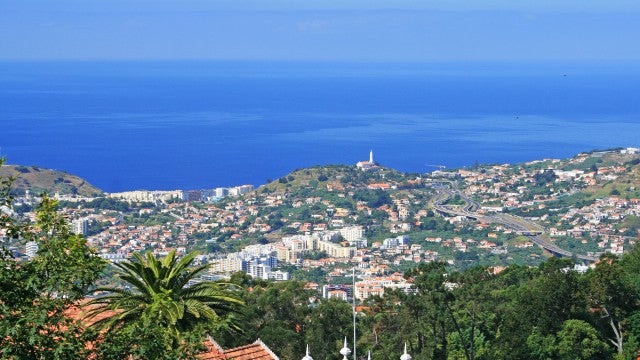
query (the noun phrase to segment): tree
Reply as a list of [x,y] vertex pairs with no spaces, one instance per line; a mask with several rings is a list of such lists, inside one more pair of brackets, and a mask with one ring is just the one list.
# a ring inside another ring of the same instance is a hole
[[589,273],[589,303],[596,315],[596,320],[606,331],[608,341],[614,345],[618,353],[621,354],[625,351],[623,345],[625,341],[624,319],[635,310],[638,310],[637,297],[632,288],[625,275],[624,270],[619,261],[614,255],[608,254],[603,254],[595,269]]
[[352,330],[352,309],[350,305],[344,301],[333,298],[326,300],[322,300],[318,306],[313,310],[306,334],[306,338],[307,342],[314,351],[314,358],[319,360],[324,359],[326,360],[339,358],[338,351],[345,336],[351,335]]
[[587,306],[582,291],[585,287],[578,272],[565,270],[572,260],[551,258],[534,270],[526,270],[516,267],[515,271],[507,270],[499,275],[497,282],[506,281],[504,290],[501,295],[503,304],[498,309],[500,319],[498,328],[495,334],[495,358],[527,359],[534,354],[539,354],[537,358],[546,359],[543,355],[548,353],[547,345],[561,328],[564,321],[574,318],[584,318]]
[[[185,342],[190,334],[218,330],[222,328],[236,328],[233,322],[234,315],[244,303],[230,291],[228,284],[202,282],[188,287],[189,281],[194,279],[208,268],[208,265],[190,268],[197,253],[191,253],[178,260],[174,251],[172,251],[160,261],[151,253],[144,255],[135,254],[133,260],[115,264],[117,268],[116,275],[125,283],[126,287],[108,287],[96,288],[95,293],[108,292],[106,296],[99,297],[89,302],[88,319],[103,314],[103,319],[96,321],[95,328],[108,330],[108,335],[103,344],[110,351],[127,355],[136,355],[132,351],[137,350],[125,342],[123,346],[118,346],[118,342],[110,342],[110,337],[118,340],[118,335],[134,333],[149,334],[148,329],[160,340],[152,350],[162,352],[163,347],[170,350],[194,344]],[[153,344],[144,343],[144,346],[153,347]]]
[[[66,221],[56,210],[57,202],[44,195],[41,202],[37,207],[35,224],[26,223],[22,224],[5,212],[0,215],[0,226],[10,237],[24,241],[33,241],[38,245],[39,249],[35,257],[29,261],[17,259],[3,247],[0,251],[0,359],[56,359],[87,358],[86,342],[92,339],[92,332],[85,330],[79,320],[68,316],[68,311],[84,298],[88,288],[99,276],[104,266],[103,262],[79,235],[72,234]],[[8,186],[12,182],[3,180],[0,191],[1,205],[8,209],[12,200],[8,195]]]
[[559,359],[564,360],[582,359],[586,360],[591,359],[603,359],[608,357],[608,351],[606,343],[599,339],[597,331],[588,323],[584,321],[575,319],[571,319],[564,322],[562,328],[557,334],[557,347]]
[[538,359],[552,359],[565,360],[582,359],[586,360],[593,359],[605,359],[610,358],[607,344],[599,338],[597,330],[586,321],[575,319],[569,319],[564,322],[561,329],[555,334],[543,335],[536,329],[531,333],[527,339],[527,346],[533,358]]
[[445,287],[446,277],[446,265],[442,262],[432,262],[430,263],[422,263],[416,268],[405,273],[405,277],[413,279],[417,294],[408,298],[409,311],[414,319],[413,324],[422,324],[417,329],[416,333],[415,346],[409,344],[417,355],[429,349],[433,359],[448,359],[448,337],[450,329],[449,322],[452,316],[451,305],[453,297],[450,291]]
[[247,305],[244,312],[240,316],[241,321],[246,324],[245,331],[232,339],[222,339],[229,347],[237,346],[259,338],[270,346],[272,350],[283,358],[290,359],[300,359],[304,353],[305,341],[304,335],[306,331],[308,318],[311,311],[309,300],[312,293],[304,289],[304,283],[299,281],[275,282],[268,282],[252,280],[236,274],[234,278],[242,283],[252,286],[253,291],[243,293],[245,301]]

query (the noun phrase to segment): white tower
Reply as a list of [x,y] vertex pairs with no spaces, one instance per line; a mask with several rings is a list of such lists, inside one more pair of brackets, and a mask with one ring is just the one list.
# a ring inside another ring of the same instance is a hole
[[374,162],[373,155],[373,151],[371,150],[370,152],[369,161],[372,165]]

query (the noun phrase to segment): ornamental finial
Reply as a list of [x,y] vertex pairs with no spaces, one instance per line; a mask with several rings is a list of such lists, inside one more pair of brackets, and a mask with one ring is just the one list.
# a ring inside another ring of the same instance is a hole
[[405,341],[404,349],[404,353],[400,358],[400,360],[411,360],[412,358],[407,352],[407,345]]
[[351,354],[351,350],[347,347],[347,341],[346,336],[344,340],[344,345],[342,349],[340,350],[340,354],[343,355],[343,360],[348,360],[347,357],[347,356]]
[[305,358],[304,356],[302,360],[313,360],[313,359],[309,354],[309,346],[307,343],[306,349],[306,353]]

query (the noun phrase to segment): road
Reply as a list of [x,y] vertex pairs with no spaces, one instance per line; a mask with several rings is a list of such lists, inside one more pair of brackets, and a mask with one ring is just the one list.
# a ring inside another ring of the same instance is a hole
[[[514,216],[507,214],[500,214],[484,215],[476,212],[480,207],[480,205],[464,194],[452,188],[447,189],[436,189],[436,193],[430,204],[437,212],[453,216],[463,216],[473,220],[480,220],[492,223],[497,223],[516,231],[518,233],[529,238],[532,242],[555,255],[566,257],[575,257],[580,260],[592,262],[597,261],[596,257],[572,253],[572,252],[561,248],[541,237],[544,232],[544,228],[537,224],[519,217]],[[464,206],[448,206],[443,204],[456,195],[459,195],[462,200],[466,202]]]

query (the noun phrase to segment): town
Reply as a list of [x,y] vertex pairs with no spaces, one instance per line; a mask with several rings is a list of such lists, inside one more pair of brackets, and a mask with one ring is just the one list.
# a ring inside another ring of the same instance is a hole
[[[521,164],[479,165],[468,168],[449,170],[442,168],[427,174],[406,174],[376,164],[371,151],[368,161],[360,161],[354,166],[334,165],[301,169],[256,189],[249,185],[208,190],[133,191],[90,198],[66,194],[55,194],[62,212],[76,233],[84,235],[103,258],[115,263],[130,258],[133,253],[147,251],[162,255],[174,250],[179,253],[199,251],[198,262],[211,264],[209,278],[220,278],[241,271],[253,277],[268,280],[300,279],[323,296],[363,300],[391,288],[409,290],[411,286],[402,273],[422,262],[441,260],[461,269],[478,264],[490,265],[495,273],[511,264],[536,265],[551,254],[538,246],[525,233],[496,220],[496,214],[513,217],[534,225],[543,240],[573,254],[595,259],[604,252],[620,255],[635,244],[640,234],[640,150],[635,147],[579,154],[571,159],[544,159]],[[32,210],[39,198],[28,191],[16,198],[13,210],[28,218],[35,216]],[[29,257],[38,251],[33,242],[13,249]],[[450,195],[440,203],[436,200],[445,192]]]

